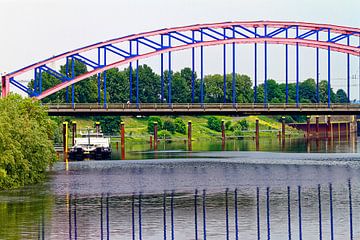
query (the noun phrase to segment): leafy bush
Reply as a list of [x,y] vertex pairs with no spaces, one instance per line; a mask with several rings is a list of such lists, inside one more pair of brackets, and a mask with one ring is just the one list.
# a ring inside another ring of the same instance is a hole
[[208,119],[208,120],[207,124],[209,129],[219,132],[221,132],[221,120],[213,116],[210,116]]
[[56,161],[56,155],[53,144],[54,132],[56,125],[50,118],[45,110],[41,105],[39,101],[35,101],[29,98],[23,98],[19,95],[10,94],[8,97],[0,99],[0,153],[0,189],[6,189],[18,187],[28,184],[37,183],[45,178],[47,169],[49,165]]
[[160,117],[154,116],[153,117],[149,117],[148,120],[148,124],[147,128],[149,133],[153,133],[154,131],[154,122],[157,122],[158,124],[158,130],[161,130],[163,125],[162,126],[162,121]]
[[[120,130],[120,125],[121,121],[122,121],[120,117],[106,116],[102,116],[100,117],[95,117],[95,121],[100,122],[100,126],[103,133],[108,135],[112,135],[119,134]],[[96,123],[97,122],[94,122],[94,128]]]
[[182,119],[180,118],[176,118],[175,121],[175,131],[179,133],[184,134],[186,133],[186,125]]
[[175,132],[175,124],[170,120],[166,120],[163,125],[163,129],[168,131],[172,133],[173,135]]
[[225,128],[226,130],[230,130],[231,124],[232,122],[231,121],[227,121],[225,124]]
[[158,138],[165,139],[171,139],[171,133],[169,131],[165,130],[162,130],[158,132]]

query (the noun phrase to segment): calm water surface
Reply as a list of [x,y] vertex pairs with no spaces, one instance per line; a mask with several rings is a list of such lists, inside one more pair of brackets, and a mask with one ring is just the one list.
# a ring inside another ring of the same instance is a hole
[[113,161],[87,161],[70,163],[68,172],[64,171],[64,163],[59,163],[55,165],[48,179],[45,183],[13,191],[0,192],[0,239],[206,239],[259,239],[290,239],[320,239],[320,234],[323,239],[350,239],[351,229],[354,239],[360,239],[360,160],[358,138],[351,141],[318,142],[314,141],[308,144],[302,140],[291,140],[282,145],[275,139],[265,139],[260,144],[260,151],[255,152],[256,147],[253,140],[229,141],[224,145],[220,142],[207,142],[193,143],[193,152],[188,152],[186,143],[160,143],[157,151],[151,150],[149,144],[126,144],[125,161],[120,160],[121,154],[114,145]]

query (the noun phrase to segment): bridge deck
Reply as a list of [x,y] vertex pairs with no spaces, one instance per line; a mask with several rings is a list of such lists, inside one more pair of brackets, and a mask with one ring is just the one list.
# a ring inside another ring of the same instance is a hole
[[70,104],[45,105],[47,106],[49,115],[58,116],[76,116],[99,115],[173,115],[329,115],[356,115],[360,114],[360,104],[333,104],[329,106],[325,104],[265,104],[201,104],[165,104],[155,103],[153,104],[109,104],[105,107],[100,104],[76,104],[73,106]]

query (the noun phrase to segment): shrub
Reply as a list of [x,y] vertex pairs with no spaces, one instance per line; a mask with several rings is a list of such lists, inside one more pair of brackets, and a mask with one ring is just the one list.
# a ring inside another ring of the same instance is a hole
[[148,126],[147,128],[149,133],[153,133],[154,129],[154,122],[157,122],[158,124],[158,130],[161,130],[162,128],[162,121],[160,117],[154,116],[156,117],[149,117],[148,122]]
[[231,121],[227,121],[225,124],[225,128],[226,130],[230,130],[231,124],[232,122]]
[[171,139],[171,133],[169,131],[165,130],[162,130],[158,132],[158,138],[165,139]]
[[166,120],[163,125],[163,130],[166,130],[172,133],[173,135],[175,132],[175,124],[170,120]]
[[186,133],[186,126],[184,122],[181,118],[176,118],[175,121],[175,131],[179,133],[184,134]]
[[221,120],[213,116],[210,116],[208,119],[208,123],[207,121],[208,127],[209,129],[219,132],[221,132]]

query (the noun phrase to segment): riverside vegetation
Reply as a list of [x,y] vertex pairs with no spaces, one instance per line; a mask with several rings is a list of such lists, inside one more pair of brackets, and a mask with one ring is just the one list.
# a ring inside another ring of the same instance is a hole
[[19,95],[11,94],[8,97],[0,99],[0,153],[0,189],[9,189],[39,182],[45,178],[48,167],[56,160],[56,155],[53,144],[54,130],[56,126],[55,122],[51,120],[44,108],[39,102],[29,98],[23,98]]

